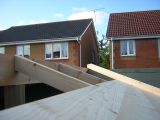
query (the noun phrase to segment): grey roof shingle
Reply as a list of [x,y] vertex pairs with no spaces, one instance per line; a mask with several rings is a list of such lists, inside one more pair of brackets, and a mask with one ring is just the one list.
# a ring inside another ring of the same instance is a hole
[[15,26],[8,29],[0,32],[0,43],[8,42],[23,41],[31,40],[46,39],[62,38],[71,37],[77,37],[82,35],[82,34],[85,30],[89,24],[92,20],[93,19],[85,19],[81,20],[76,20],[68,21],[56,22],[40,24],[29,25],[21,26]]

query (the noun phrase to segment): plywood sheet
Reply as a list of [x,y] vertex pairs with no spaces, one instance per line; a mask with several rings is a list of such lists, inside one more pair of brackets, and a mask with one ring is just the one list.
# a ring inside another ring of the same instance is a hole
[[73,91],[69,92],[56,96],[48,98],[27,104],[12,108],[0,111],[0,116],[1,120],[32,120],[30,119],[39,120],[94,120],[160,120],[160,110],[155,106],[160,106],[160,102],[154,102],[156,101],[160,101],[160,97],[154,95],[132,86],[131,86],[119,81],[111,81],[103,83],[97,85],[93,85],[88,87]]

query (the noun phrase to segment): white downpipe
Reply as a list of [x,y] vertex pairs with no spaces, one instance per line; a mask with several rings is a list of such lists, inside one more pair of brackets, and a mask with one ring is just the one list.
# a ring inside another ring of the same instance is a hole
[[114,48],[113,49],[114,46],[113,39],[111,37],[112,47],[112,67],[110,68],[114,69],[114,50],[113,52]]
[[80,52],[79,56],[81,56],[79,58],[80,64],[79,64],[81,68],[82,64],[82,62],[81,64],[82,60],[81,57],[82,59],[81,52],[81,39],[80,37],[77,41],[79,45],[79,50],[80,50],[79,54]]
[[80,45],[80,68],[81,66],[81,61],[82,63],[81,59],[82,61],[81,56],[81,42]]

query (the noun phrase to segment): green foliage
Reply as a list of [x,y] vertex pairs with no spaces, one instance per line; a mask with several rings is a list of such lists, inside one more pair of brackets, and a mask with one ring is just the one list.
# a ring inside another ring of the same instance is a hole
[[100,62],[100,66],[104,68],[108,68],[109,70],[110,66],[109,55],[109,44],[107,40],[106,42],[103,38],[102,40],[99,40],[99,48]]

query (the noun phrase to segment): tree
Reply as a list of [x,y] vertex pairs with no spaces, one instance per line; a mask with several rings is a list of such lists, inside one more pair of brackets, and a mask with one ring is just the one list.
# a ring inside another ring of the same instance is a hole
[[99,45],[99,49],[100,61],[100,66],[105,68],[109,68],[110,67],[109,56],[109,42],[106,40],[104,35],[102,35],[102,39],[98,41]]

